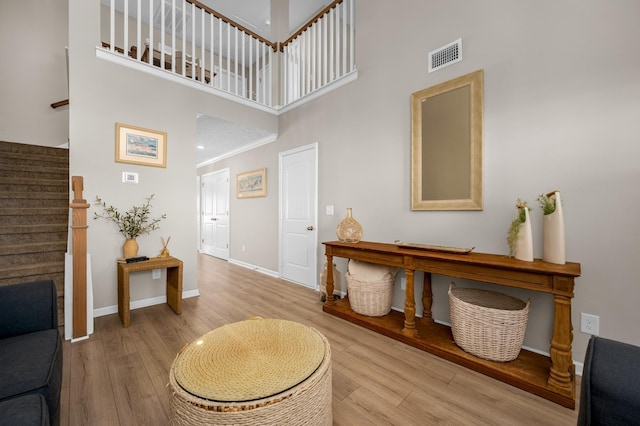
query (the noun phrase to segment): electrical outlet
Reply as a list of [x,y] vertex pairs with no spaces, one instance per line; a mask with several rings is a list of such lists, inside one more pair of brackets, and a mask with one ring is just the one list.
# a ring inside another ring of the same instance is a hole
[[242,252],[244,253],[246,250],[246,248],[244,244],[242,246]]
[[153,269],[152,272],[152,278],[153,280],[162,278],[161,277],[161,270],[159,269]]
[[584,333],[593,335],[598,336],[599,334],[599,316],[583,313],[581,313],[581,324],[580,331]]

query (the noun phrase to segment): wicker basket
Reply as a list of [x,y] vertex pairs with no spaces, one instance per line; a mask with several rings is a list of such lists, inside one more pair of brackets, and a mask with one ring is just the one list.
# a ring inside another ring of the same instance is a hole
[[375,281],[361,280],[356,276],[347,271],[345,276],[347,284],[348,298],[352,310],[357,313],[368,316],[383,316],[388,314],[391,310],[393,291],[394,276],[387,276]]
[[530,300],[525,302],[505,294],[484,290],[469,288],[457,288],[453,282],[449,289],[449,295],[451,322],[451,328],[455,343],[467,352],[484,359],[504,362],[514,360],[518,356],[524,339],[530,306]]

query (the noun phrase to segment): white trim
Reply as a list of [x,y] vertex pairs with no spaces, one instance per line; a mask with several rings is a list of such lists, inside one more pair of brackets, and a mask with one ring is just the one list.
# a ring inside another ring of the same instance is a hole
[[251,144],[243,146],[234,150],[217,157],[208,160],[203,162],[196,165],[196,169],[222,160],[256,148],[269,143],[273,142],[277,140],[278,136],[277,134],[267,136]]
[[230,258],[227,262],[249,269],[277,278],[280,278],[280,274],[278,272],[270,270],[260,267],[244,262],[234,259]]
[[276,107],[278,110],[278,115],[283,114],[317,98],[341,87],[357,79],[358,77],[358,72],[356,68],[354,70],[342,76],[320,88],[307,94],[283,107]]
[[[161,296],[133,301],[130,304],[130,310],[152,306],[166,303],[166,295]],[[94,309],[93,313],[95,318],[96,317],[104,316],[113,314],[118,313],[118,305],[113,305],[102,308]],[[193,290],[183,291],[182,296],[183,300],[188,298],[195,297],[199,296],[200,294],[198,289]]]

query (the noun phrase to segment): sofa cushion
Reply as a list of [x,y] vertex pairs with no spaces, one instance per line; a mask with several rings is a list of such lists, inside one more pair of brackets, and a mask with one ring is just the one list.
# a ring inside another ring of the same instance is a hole
[[375,264],[351,259],[348,264],[348,270],[349,274],[355,277],[360,281],[378,282],[377,281],[393,279],[397,272],[397,268],[393,267]]
[[41,394],[32,394],[0,401],[0,426],[46,426],[50,425],[48,408],[44,398]]
[[589,342],[585,358],[582,381],[579,418],[578,425],[621,425],[640,424],[640,367],[640,347],[599,337],[593,336]]
[[49,410],[50,424],[58,424],[59,414],[59,405],[62,375],[62,353],[61,338],[57,329],[51,329],[17,336],[0,340],[0,391],[0,401],[16,396],[30,394],[40,394],[44,396]]

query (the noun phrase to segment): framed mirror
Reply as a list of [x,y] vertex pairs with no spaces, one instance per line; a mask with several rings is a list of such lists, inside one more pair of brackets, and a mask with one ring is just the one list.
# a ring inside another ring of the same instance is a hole
[[411,190],[411,210],[483,210],[482,179],[482,133],[483,111],[483,69],[411,94],[412,141],[411,160],[412,165]]

